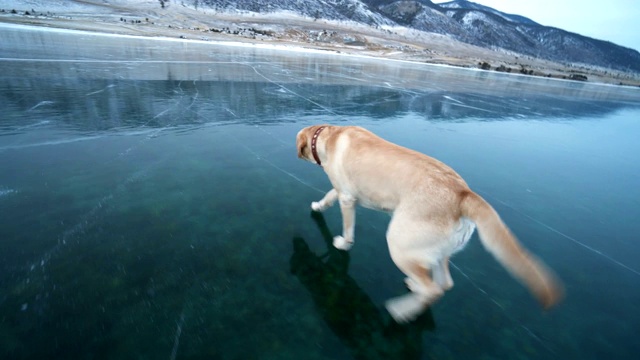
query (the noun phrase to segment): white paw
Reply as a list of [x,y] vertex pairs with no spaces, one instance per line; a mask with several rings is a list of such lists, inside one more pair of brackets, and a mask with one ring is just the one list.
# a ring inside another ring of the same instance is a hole
[[350,241],[345,240],[343,236],[335,236],[333,240],[333,245],[335,248],[347,251],[353,246],[353,242],[348,242]]
[[390,299],[385,303],[385,307],[396,322],[401,323],[406,323],[414,320],[426,309],[427,305],[420,296],[414,293],[407,293],[409,294]]
[[318,212],[324,211],[325,209],[325,208],[321,206],[320,202],[312,202],[311,205],[312,210]]

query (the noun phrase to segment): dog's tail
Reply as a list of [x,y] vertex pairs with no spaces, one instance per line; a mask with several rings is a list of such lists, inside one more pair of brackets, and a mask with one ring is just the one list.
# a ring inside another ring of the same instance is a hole
[[502,221],[496,211],[481,197],[473,192],[469,191],[464,194],[461,203],[462,215],[472,220],[476,224],[482,244],[513,276],[524,284],[537,298],[544,308],[548,308],[560,301],[563,295],[563,289],[561,284],[553,273],[539,260],[522,247],[516,238]]

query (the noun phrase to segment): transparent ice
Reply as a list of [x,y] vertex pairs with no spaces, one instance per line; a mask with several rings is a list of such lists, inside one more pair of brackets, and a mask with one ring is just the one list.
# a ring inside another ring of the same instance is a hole
[[[512,75],[264,46],[238,46],[189,41],[111,36],[0,24],[0,359],[89,358],[326,359],[635,358],[640,351],[640,246],[638,242],[640,210],[640,141],[640,89]],[[566,285],[567,299],[548,313],[484,251],[474,235],[466,249],[452,260],[452,273],[456,286],[414,324],[396,325],[382,306],[386,299],[405,293],[402,275],[390,260],[384,237],[389,216],[360,208],[357,213],[356,244],[348,254],[331,247],[332,237],[340,232],[340,210],[331,208],[322,216],[310,213],[309,206],[331,187],[321,168],[296,159],[295,134],[304,126],[319,123],[365,126],[382,137],[445,161],[494,206],[521,241],[558,273]]]

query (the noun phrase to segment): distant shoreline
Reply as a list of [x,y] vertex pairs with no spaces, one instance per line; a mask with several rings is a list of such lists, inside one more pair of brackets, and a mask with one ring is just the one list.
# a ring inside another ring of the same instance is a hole
[[0,8],[0,24],[26,25],[55,30],[72,30],[109,35],[148,37],[179,41],[192,40],[232,46],[254,46],[295,51],[331,53],[467,68],[560,79],[583,81],[613,85],[640,87],[640,74],[601,69],[584,65],[568,66],[554,62],[485,49],[457,42],[442,35],[427,33],[398,34],[371,28],[323,20],[317,21],[291,15],[265,15],[261,17],[219,13],[213,15],[188,8],[180,8],[180,12],[160,12],[148,5],[139,9],[128,9],[127,13],[139,13],[144,14],[136,17],[120,15],[122,8],[114,9],[98,15],[81,12],[58,14],[46,11],[32,14],[27,10],[13,12]]
[[115,33],[63,28],[29,24],[0,22],[0,27],[13,28],[45,29],[51,31],[65,33],[72,33],[85,34],[97,36],[130,38],[137,39],[149,39],[162,41],[189,42],[194,42],[222,46],[270,49],[294,52],[324,54],[366,58],[389,61],[407,62],[411,63],[456,68],[461,68],[457,66],[445,64],[419,62],[410,60],[384,57],[379,57],[361,54],[343,52],[332,50],[306,47],[299,44],[246,42],[229,40],[205,40],[163,36],[122,34]]

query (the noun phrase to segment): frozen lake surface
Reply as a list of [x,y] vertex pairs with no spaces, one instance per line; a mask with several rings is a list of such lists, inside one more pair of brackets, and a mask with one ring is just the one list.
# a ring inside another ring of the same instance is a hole
[[[636,359],[640,351],[640,185],[640,90],[634,89],[326,54],[190,42],[118,37],[0,25],[0,326],[0,359]],[[404,293],[403,276],[391,261],[384,238],[388,215],[362,209],[357,212],[356,245],[348,254],[331,248],[330,239],[342,229],[338,207],[313,217],[308,206],[331,187],[322,169],[296,158],[295,135],[302,127],[318,123],[361,125],[390,140],[438,158],[454,168],[495,207],[523,244],[555,270],[566,285],[567,298],[548,313],[484,251],[475,234],[467,248],[453,258],[452,273],[456,286],[415,323],[403,326],[393,323],[383,306],[385,299]]]

